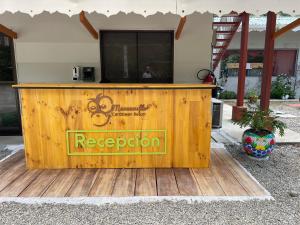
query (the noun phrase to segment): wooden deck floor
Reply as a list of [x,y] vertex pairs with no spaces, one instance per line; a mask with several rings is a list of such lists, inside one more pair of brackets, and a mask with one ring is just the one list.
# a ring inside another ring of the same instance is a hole
[[89,196],[93,197],[98,196],[264,196],[268,195],[265,189],[258,184],[231,156],[226,150],[222,149],[216,150],[212,150],[212,161],[210,169],[75,169],[53,170],[27,170],[25,167],[24,152],[20,152],[0,163],[0,197],[76,197]]

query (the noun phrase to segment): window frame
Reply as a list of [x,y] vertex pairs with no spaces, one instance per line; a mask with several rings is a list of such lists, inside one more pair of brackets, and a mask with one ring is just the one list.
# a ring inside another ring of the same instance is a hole
[[[137,36],[139,32],[140,33],[161,33],[159,32],[169,33],[171,37],[171,79],[169,83],[174,83],[174,30],[116,30],[106,29],[102,29],[100,31],[99,29],[99,34],[100,58],[101,78],[100,84],[101,83],[110,83],[112,82],[107,82],[104,78],[103,73],[104,75],[103,71],[105,71],[105,66],[103,62],[103,56],[104,58],[103,49],[104,49],[102,39],[102,35],[106,32],[122,33],[126,33],[131,32],[136,34]],[[138,52],[139,52],[138,47],[137,48],[137,71],[139,71],[139,67]],[[139,46],[138,45],[138,37],[136,40],[136,46]],[[138,79],[136,82],[133,83],[138,83]],[[139,82],[139,83],[143,83],[141,82]],[[126,82],[129,83],[131,82]]]

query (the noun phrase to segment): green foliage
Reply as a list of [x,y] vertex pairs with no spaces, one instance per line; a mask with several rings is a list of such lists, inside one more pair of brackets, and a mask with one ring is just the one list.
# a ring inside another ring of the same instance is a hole
[[258,90],[257,90],[254,88],[250,89],[249,89],[245,96],[246,99],[257,98],[258,98],[259,94]]
[[240,55],[238,54],[233,54],[229,56],[228,55],[227,62],[228,63],[239,63],[240,59]]
[[274,132],[277,130],[279,131],[279,135],[282,136],[284,135],[284,131],[287,126],[275,116],[273,115],[271,110],[266,110],[268,111],[261,110],[258,104],[252,104],[248,103],[248,109],[246,113],[245,113],[240,121],[235,121],[234,124],[238,124],[241,128],[249,126],[255,132],[259,133],[260,131],[267,130]]
[[222,60],[221,65],[221,70],[223,70],[227,69],[227,63],[238,63],[240,60],[240,55],[238,54],[232,54],[230,55],[226,58]]
[[219,96],[220,99],[236,99],[237,95],[235,92],[231,91],[226,91],[226,90],[222,92],[221,92]]
[[283,96],[289,95],[289,98],[294,98],[295,96],[295,92],[292,88],[291,82],[289,77],[287,75],[283,74],[277,76],[275,81],[272,82],[271,94],[271,98],[278,99],[282,99]]
[[258,91],[256,89],[251,89],[246,93],[245,98],[248,99],[250,104],[258,103],[257,102],[259,98],[258,93]]

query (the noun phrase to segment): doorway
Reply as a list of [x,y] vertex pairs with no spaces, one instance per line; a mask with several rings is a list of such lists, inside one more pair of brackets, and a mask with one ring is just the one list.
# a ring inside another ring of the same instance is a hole
[[15,57],[14,50],[13,39],[9,37],[2,33],[0,33],[0,136],[21,135],[21,124],[20,115],[19,102],[17,90],[12,88],[12,85],[17,83],[16,69],[15,62]]

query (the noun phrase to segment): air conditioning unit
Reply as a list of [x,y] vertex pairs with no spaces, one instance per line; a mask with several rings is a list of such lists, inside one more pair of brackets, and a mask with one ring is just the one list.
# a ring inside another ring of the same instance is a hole
[[223,103],[222,101],[218,99],[212,98],[212,128],[220,128],[222,127],[222,123],[223,107]]

